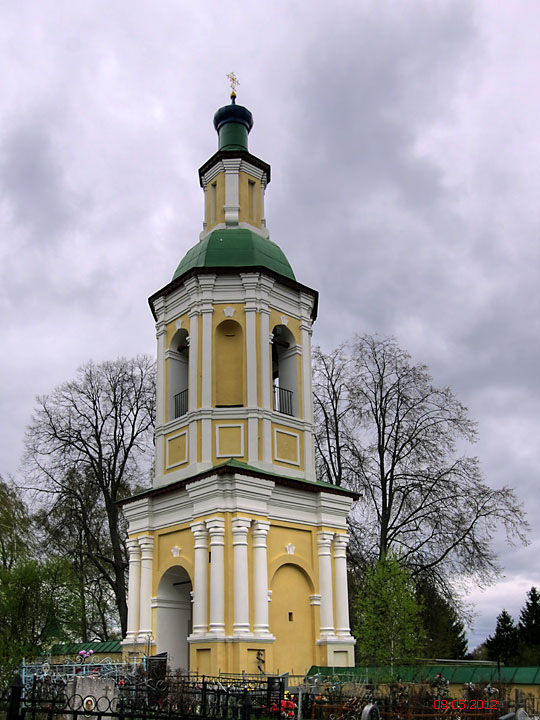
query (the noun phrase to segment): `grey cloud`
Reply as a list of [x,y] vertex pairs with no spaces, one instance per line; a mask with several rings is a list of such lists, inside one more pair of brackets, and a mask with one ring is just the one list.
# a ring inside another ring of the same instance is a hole
[[62,170],[54,152],[53,146],[45,128],[35,124],[27,124],[13,128],[3,139],[0,160],[0,189],[11,205],[15,221],[28,229],[37,240],[53,240],[66,231],[73,221],[72,211],[69,206],[67,191],[64,184]]

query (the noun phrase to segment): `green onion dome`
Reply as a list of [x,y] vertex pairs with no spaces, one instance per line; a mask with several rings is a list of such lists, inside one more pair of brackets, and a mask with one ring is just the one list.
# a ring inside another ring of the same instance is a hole
[[174,275],[173,280],[183,275],[194,268],[219,268],[226,267],[235,268],[262,267],[291,280],[295,280],[295,275],[285,255],[276,243],[251,230],[242,228],[233,229],[216,229],[189,250],[178,266]]

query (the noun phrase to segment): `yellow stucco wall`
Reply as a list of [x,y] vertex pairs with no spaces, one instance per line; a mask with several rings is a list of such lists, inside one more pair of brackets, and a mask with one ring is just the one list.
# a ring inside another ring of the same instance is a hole
[[[208,230],[210,230],[216,225],[225,222],[225,215],[224,211],[225,199],[225,173],[221,172],[208,184],[206,193],[205,194],[205,220]],[[214,182],[216,186],[215,203],[215,212],[213,222],[211,216],[212,188]]]
[[[257,227],[262,227],[261,222],[261,185],[259,180],[247,173],[243,171],[239,173],[239,203],[240,207],[239,214],[239,221],[248,223]],[[253,206],[252,193],[250,182],[254,183],[256,197],[255,206],[255,216],[253,216],[252,210]]]
[[[275,642],[267,643],[254,639],[246,642],[199,642],[190,644],[190,668],[208,674],[249,670],[256,662],[256,650],[264,650],[266,671],[302,673],[313,664],[319,664],[325,660],[325,651],[315,644],[320,630],[320,606],[311,603],[311,596],[319,592],[317,532],[323,529],[298,523],[272,521],[267,537],[268,585],[272,593],[269,608],[270,631],[276,638]],[[168,570],[176,565],[182,567],[193,582],[194,540],[189,521],[150,533],[154,535],[154,553],[152,583],[152,596],[157,598],[160,581]],[[197,522],[217,517],[223,518],[225,533],[224,571],[225,577],[225,633],[230,636],[233,632],[234,614],[234,573],[232,521],[236,516],[245,517],[240,513],[213,513],[197,518]],[[248,533],[248,574],[252,578],[253,568],[251,527]],[[253,585],[249,579],[249,623],[253,623]],[[152,609],[152,625],[155,636],[157,625],[157,608]],[[251,519],[266,519],[251,515]],[[209,557],[208,581],[210,577],[210,561]]]

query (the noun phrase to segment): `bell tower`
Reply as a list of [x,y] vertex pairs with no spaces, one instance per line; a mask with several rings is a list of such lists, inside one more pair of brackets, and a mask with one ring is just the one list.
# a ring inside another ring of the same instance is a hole
[[129,523],[129,594],[128,631],[124,644],[125,653],[140,653],[142,648],[168,653],[171,666],[209,674],[258,670],[302,673],[314,664],[352,666],[354,641],[349,632],[346,562],[346,519],[355,494],[315,479],[311,365],[311,332],[317,309],[317,292],[299,283],[283,251],[270,239],[264,214],[264,196],[270,180],[270,166],[248,151],[248,137],[254,123],[250,110],[236,103],[234,89],[229,104],[216,111],[213,124],[218,134],[218,150],[198,171],[204,195],[204,219],[199,241],[182,259],[169,283],[148,299],[157,327],[157,398],[155,475],[152,488],[123,502],[123,509]]

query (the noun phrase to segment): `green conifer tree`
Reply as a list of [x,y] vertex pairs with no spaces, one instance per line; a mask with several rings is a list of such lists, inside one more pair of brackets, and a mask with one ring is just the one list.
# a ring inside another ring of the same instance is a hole
[[495,660],[506,664],[510,664],[517,659],[519,652],[518,646],[519,634],[512,618],[506,610],[503,610],[497,618],[496,630],[494,635],[487,638],[485,643],[489,660]]
[[525,606],[521,610],[518,628],[520,644],[520,664],[525,665],[536,665],[540,664],[540,594],[537,589],[533,586],[527,594],[527,598]]

